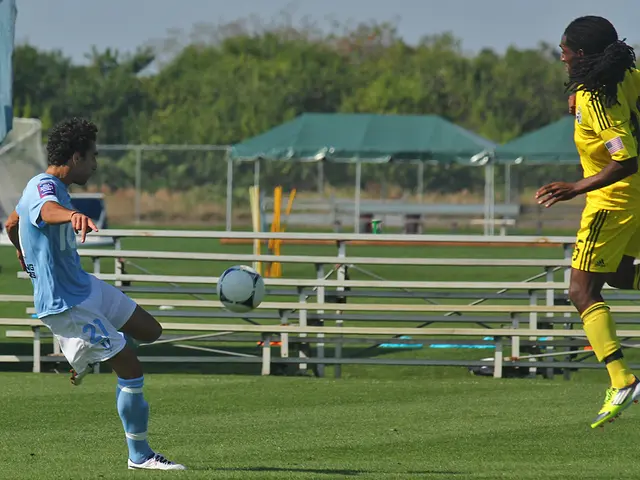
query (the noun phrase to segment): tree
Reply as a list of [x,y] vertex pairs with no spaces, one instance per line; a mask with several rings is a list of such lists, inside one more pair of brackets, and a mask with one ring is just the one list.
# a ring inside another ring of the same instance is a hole
[[[466,55],[459,40],[449,33],[424,36],[417,45],[409,45],[399,36],[393,23],[358,24],[354,27],[336,26],[329,34],[309,23],[299,27],[288,20],[280,23],[240,22],[219,26],[200,24],[189,38],[175,33],[165,44],[165,50],[145,46],[127,57],[109,49],[88,53],[89,65],[74,65],[59,52],[44,52],[26,44],[16,48],[14,59],[16,74],[15,102],[18,112],[46,119],[47,126],[69,115],[86,115],[100,124],[100,143],[201,144],[231,144],[263,132],[304,112],[358,112],[436,114],[495,141],[503,142],[556,120],[566,113],[565,75],[554,48],[542,43],[537,49],[508,49],[504,56],[486,49],[473,56]],[[223,184],[227,168],[220,155],[146,153],[143,168],[149,186],[187,189],[194,185]],[[482,173],[463,169],[453,172],[430,170],[428,188],[452,190],[471,187]],[[264,166],[262,176],[269,183],[290,182],[305,186],[315,180],[308,170],[276,163]],[[410,189],[415,185],[415,172],[391,165],[385,171],[385,180]],[[116,177],[127,183],[134,171],[135,156],[128,155],[110,164]],[[333,185],[353,185],[352,171],[336,169],[324,172]],[[380,173],[365,168],[363,181],[375,180]],[[251,173],[241,168],[235,179],[250,182]],[[152,65],[156,73],[147,74]]]

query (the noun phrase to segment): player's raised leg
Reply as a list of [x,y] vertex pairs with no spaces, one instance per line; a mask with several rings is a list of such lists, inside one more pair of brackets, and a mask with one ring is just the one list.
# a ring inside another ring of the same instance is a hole
[[125,338],[134,339],[138,342],[147,343],[153,343],[162,335],[162,327],[156,319],[139,305],[136,305],[135,309],[127,322],[119,329],[125,336]]

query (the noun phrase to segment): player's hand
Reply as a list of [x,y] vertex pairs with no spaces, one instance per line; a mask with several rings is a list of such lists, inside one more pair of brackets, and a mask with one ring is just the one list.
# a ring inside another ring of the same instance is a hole
[[73,229],[76,234],[79,233],[81,234],[81,243],[84,243],[86,238],[86,234],[92,231],[99,231],[91,219],[85,215],[79,212],[74,212],[71,217],[70,221]]
[[575,115],[576,111],[576,94],[571,94],[573,95],[569,96],[568,101],[569,112],[571,115]]
[[573,183],[559,182],[555,182],[550,184],[549,184],[542,187],[537,191],[535,197],[538,201],[539,204],[545,204],[545,207],[550,207],[559,201],[565,201],[570,200],[576,197],[578,193]]
[[18,259],[23,270],[24,271],[26,272],[27,270],[26,265],[24,261],[24,258],[21,251],[20,250],[16,250],[16,255]]

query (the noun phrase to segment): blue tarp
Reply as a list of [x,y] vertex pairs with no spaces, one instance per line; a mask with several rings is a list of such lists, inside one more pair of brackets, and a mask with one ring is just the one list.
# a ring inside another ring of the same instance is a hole
[[13,126],[13,106],[12,102],[13,90],[13,78],[12,59],[14,47],[15,33],[15,26],[17,14],[16,0],[0,0],[0,143],[4,139]]

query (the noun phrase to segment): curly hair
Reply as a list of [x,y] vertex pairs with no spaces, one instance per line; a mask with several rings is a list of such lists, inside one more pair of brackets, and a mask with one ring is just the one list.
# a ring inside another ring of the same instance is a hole
[[569,81],[566,85],[568,92],[584,91],[590,93],[593,99],[598,101],[607,108],[619,103],[617,98],[618,84],[623,81],[627,72],[635,67],[635,51],[623,41],[619,39],[615,28],[607,19],[597,16],[584,16],[576,19],[568,25],[565,31],[565,44],[575,51],[582,50],[584,55],[576,58],[575,64],[571,65],[569,75]]
[[83,118],[73,117],[57,124],[49,131],[47,147],[48,161],[48,165],[60,166],[65,165],[77,151],[83,156],[95,141],[96,143],[98,129],[95,124]]

